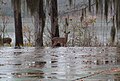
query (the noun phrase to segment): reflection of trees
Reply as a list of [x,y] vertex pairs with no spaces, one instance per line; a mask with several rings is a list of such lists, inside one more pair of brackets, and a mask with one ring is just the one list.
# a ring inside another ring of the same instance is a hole
[[[47,78],[57,79],[56,75],[60,74],[59,73],[55,72],[61,70],[61,66],[59,66],[59,61],[57,53],[56,54],[52,54],[51,57],[51,65],[50,63],[51,68],[56,69],[56,70],[57,71],[53,71],[49,74],[52,74]],[[64,67],[63,65],[62,67]]]
[[[43,60],[45,59],[42,59],[44,55],[40,54],[39,55],[38,52],[39,54],[41,50],[42,53],[43,49],[42,49],[37,50],[39,49],[35,50],[35,51],[33,55],[35,56],[30,57],[32,56],[26,56],[26,54],[24,58],[23,56],[21,61],[21,59],[17,60],[21,62],[21,65],[16,65],[16,67],[20,67],[17,69],[20,69],[12,73],[13,77],[18,78],[16,79],[22,78],[24,80],[26,78],[40,79],[44,78],[44,74],[45,74],[43,70],[42,70],[45,66],[46,65],[46,61]],[[21,52],[16,52],[13,54],[17,55],[24,54]],[[37,53],[37,55],[35,54]]]
[[45,61],[35,61],[35,62],[31,64],[30,69],[31,67],[34,68],[43,68],[46,63]]
[[27,77],[36,78],[34,77],[39,78],[44,78],[44,74],[43,71],[39,70],[37,71],[31,72],[33,71],[29,72],[31,71],[27,72],[23,72],[13,73],[11,74],[15,76],[13,77],[19,78],[23,78]]
[[120,77],[119,79],[120,73],[119,72],[113,75],[116,77],[114,81],[120,81]]
[[118,78],[113,81],[120,81],[120,78]]
[[[40,69],[41,69],[45,66],[46,62],[44,61],[36,61],[28,64],[29,66],[29,67],[19,72],[13,73],[11,74],[18,78],[30,77],[33,78],[44,78],[44,72],[41,70]],[[40,68],[38,69],[40,70],[36,70],[33,68]]]

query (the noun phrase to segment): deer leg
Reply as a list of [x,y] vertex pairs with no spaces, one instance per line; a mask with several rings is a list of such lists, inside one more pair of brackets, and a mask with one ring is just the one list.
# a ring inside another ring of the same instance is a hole
[[53,46],[54,42],[52,39],[52,44]]
[[62,45],[64,44],[60,43],[61,46],[64,46]]
[[64,46],[63,42],[62,44],[61,42],[61,46]]
[[11,48],[11,44],[9,44],[10,46]]
[[54,42],[52,46],[52,47],[56,47],[54,46],[58,43]]

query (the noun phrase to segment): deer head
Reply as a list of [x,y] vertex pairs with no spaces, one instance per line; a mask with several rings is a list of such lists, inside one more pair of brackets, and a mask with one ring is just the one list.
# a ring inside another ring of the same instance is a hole
[[68,33],[64,32],[65,34],[65,36],[63,37],[56,37],[52,38],[52,43],[53,47],[58,44],[60,44],[62,46],[66,46],[66,45],[68,38],[68,34],[71,32],[66,32]]

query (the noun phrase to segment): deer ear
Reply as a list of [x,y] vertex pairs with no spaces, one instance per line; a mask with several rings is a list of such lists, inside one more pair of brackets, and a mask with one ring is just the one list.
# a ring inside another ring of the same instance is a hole
[[66,31],[63,32],[66,33]]

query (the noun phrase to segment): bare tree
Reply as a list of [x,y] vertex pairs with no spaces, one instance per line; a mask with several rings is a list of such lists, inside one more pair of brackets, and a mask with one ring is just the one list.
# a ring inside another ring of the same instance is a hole
[[[2,29],[1,27],[0,32],[3,32],[1,34],[3,39],[5,36],[5,32],[7,31],[6,28],[9,22],[9,17],[8,17],[3,14],[1,15],[2,23],[2,27],[1,25]],[[1,40],[4,41],[4,40],[5,39]],[[4,44],[3,43],[3,45],[4,45]]]
[[24,25],[23,28],[23,35],[26,39],[28,41],[25,41],[25,46],[27,43],[27,46],[32,46],[33,33],[33,29],[29,26],[28,25]]

